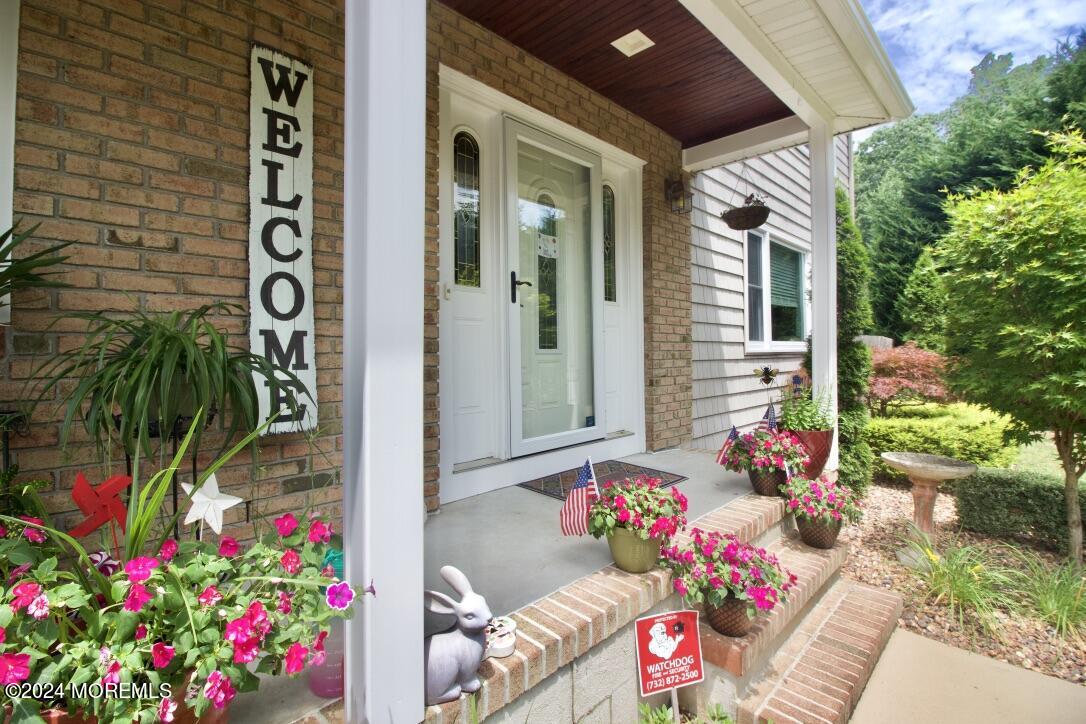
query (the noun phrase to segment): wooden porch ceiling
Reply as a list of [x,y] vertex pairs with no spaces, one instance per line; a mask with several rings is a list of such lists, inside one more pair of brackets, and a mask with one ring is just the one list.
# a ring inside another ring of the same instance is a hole
[[[676,0],[444,0],[445,4],[669,133],[686,148],[794,115],[791,110]],[[610,43],[637,28],[656,44],[628,59]]]

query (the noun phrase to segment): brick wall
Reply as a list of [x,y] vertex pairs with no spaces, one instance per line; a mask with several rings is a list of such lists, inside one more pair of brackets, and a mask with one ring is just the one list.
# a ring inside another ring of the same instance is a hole
[[439,416],[438,280],[439,64],[444,64],[645,160],[643,198],[645,329],[646,419],[648,447],[652,450],[676,446],[691,438],[690,216],[671,214],[663,198],[664,178],[676,175],[681,167],[681,144],[659,129],[489,31],[437,2],[429,3],[427,51],[427,156],[425,348],[425,492],[428,511],[438,507]]
[[[314,281],[320,432],[310,442],[298,434],[264,438],[255,472],[247,453],[218,475],[222,487],[253,502],[253,513],[273,514],[314,505],[338,516],[342,488],[324,485],[341,462],[342,190],[344,48],[342,0],[23,0],[20,25],[14,203],[16,217],[39,226],[40,245],[71,240],[63,277],[73,288],[17,295],[4,350],[0,399],[9,404],[25,397],[24,382],[49,354],[82,342],[80,322],[62,317],[66,312],[102,310],[173,310],[221,300],[248,307],[248,66],[251,43],[261,43],[297,56],[314,66]],[[52,404],[36,409],[30,435],[13,439],[14,457],[24,473],[53,481],[44,498],[55,514],[74,509],[67,490],[80,469],[99,479],[104,468],[92,467],[94,448],[81,433],[63,454],[57,450],[59,415]],[[236,334],[235,342],[247,348],[246,314],[218,321]],[[237,536],[251,536],[241,505],[226,514]],[[204,449],[217,449],[217,435],[210,436]]]

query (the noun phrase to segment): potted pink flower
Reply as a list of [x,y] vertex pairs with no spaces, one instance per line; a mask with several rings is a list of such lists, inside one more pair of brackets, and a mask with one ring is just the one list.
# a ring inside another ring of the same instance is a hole
[[776,496],[780,485],[786,482],[789,472],[797,472],[808,463],[807,450],[796,435],[789,431],[760,428],[741,435],[731,443],[727,443],[721,454],[720,462],[726,469],[738,472],[747,471],[753,488],[758,495]]
[[634,573],[642,573],[654,568],[659,557],[661,545],[686,526],[687,499],[675,486],[669,489],[661,488],[659,479],[644,477],[619,481],[608,481],[601,486],[600,494],[590,507],[588,521],[588,532],[597,538],[606,536],[616,564],[620,569]]
[[786,498],[786,510],[794,515],[801,538],[806,545],[827,550],[834,546],[843,524],[858,521],[862,516],[862,505],[857,495],[849,487],[839,484],[824,475],[814,480],[799,476],[794,477],[783,486],[782,491]]
[[672,571],[672,587],[690,604],[702,604],[705,616],[714,630],[725,635],[739,637],[749,633],[754,617],[771,611],[785,601],[796,580],[795,575],[782,569],[776,556],[762,548],[743,543],[734,535],[709,532],[694,527],[692,541],[684,547],[664,547],[662,553],[666,566]]
[[[332,619],[350,617],[352,604],[364,592],[337,578],[323,562],[334,542],[332,524],[319,516],[288,513],[275,520],[275,529],[248,546],[224,534],[216,540],[175,540],[167,536],[174,524],[160,505],[192,433],[180,445],[174,464],[143,483],[141,495],[129,498],[128,523],[122,539],[101,535],[109,549],[89,554],[82,543],[36,518],[0,515],[0,685],[6,686],[7,713],[16,721],[121,722],[221,721],[234,695],[260,686],[256,673],[294,675],[325,660],[325,641]],[[248,442],[248,438],[208,468],[213,471]],[[198,489],[211,472],[204,472],[195,484]]]

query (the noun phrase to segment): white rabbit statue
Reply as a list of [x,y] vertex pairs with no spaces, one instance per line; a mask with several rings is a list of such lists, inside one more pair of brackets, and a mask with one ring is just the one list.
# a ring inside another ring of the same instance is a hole
[[425,590],[425,606],[429,611],[440,614],[456,614],[457,621],[454,627],[426,638],[424,655],[426,666],[426,704],[431,705],[457,699],[462,692],[473,693],[482,686],[477,676],[477,671],[483,659],[486,645],[485,630],[492,617],[485,599],[474,592],[466,576],[454,566],[443,566],[440,572],[442,577],[460,597],[459,603],[439,591]]

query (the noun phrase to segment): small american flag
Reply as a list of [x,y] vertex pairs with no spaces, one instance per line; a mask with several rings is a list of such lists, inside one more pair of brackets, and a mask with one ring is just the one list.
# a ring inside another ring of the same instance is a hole
[[560,523],[562,534],[566,536],[575,535],[579,536],[587,533],[588,512],[592,502],[598,497],[598,490],[592,465],[589,458],[579,471],[576,481],[569,493],[560,511]]
[[775,409],[772,403],[768,407],[766,412],[761,420],[758,424],[758,429],[762,429],[772,431],[776,431],[778,426],[777,425]]
[[728,452],[732,446],[739,437],[739,434],[735,426],[733,425],[718,454],[716,459],[717,465],[724,465],[726,461]]

